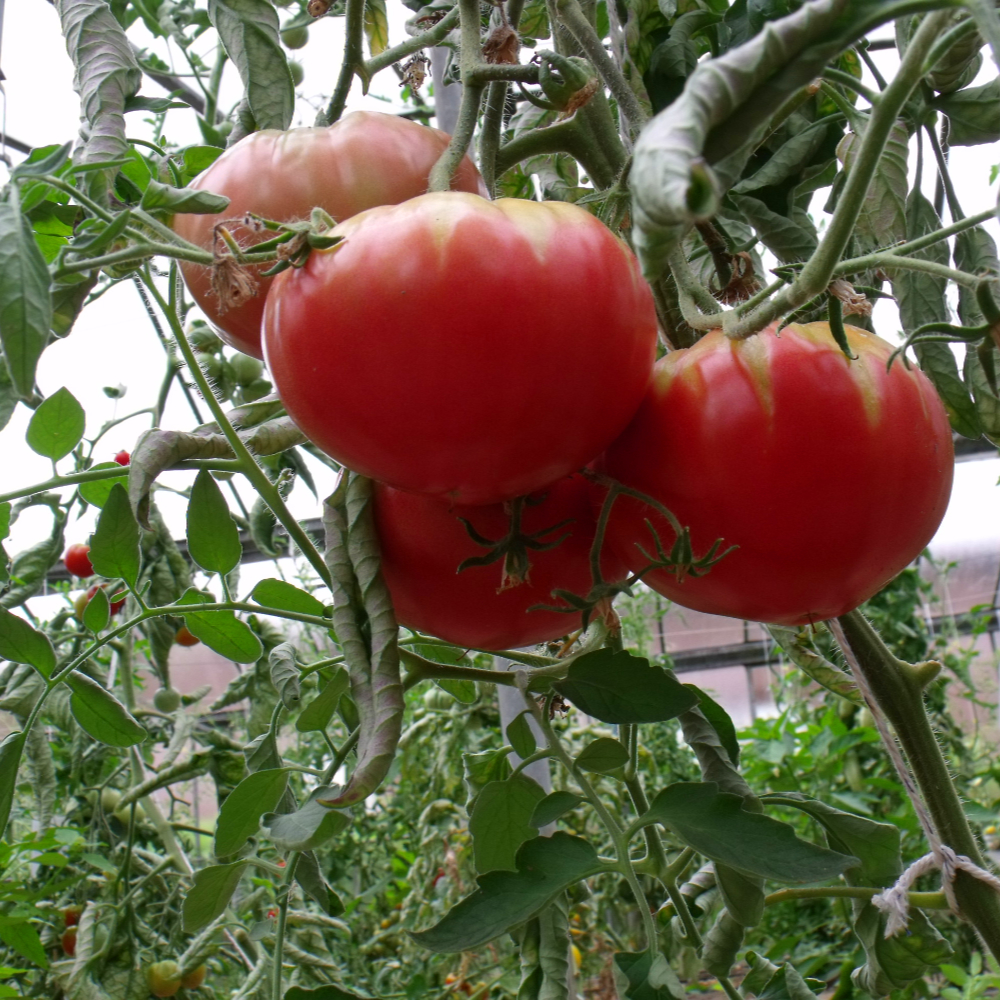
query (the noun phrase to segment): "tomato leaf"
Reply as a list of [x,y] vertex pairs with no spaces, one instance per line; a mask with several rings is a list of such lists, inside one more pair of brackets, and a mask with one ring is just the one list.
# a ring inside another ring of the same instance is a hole
[[190,557],[206,572],[227,575],[238,565],[243,551],[239,536],[239,530],[217,483],[209,471],[203,469],[198,474],[193,485],[187,511],[187,535]]
[[224,912],[249,862],[240,860],[226,865],[210,866],[199,870],[195,873],[193,885],[184,898],[182,915],[184,932],[193,933],[203,928]]
[[227,797],[221,806],[215,834],[214,851],[217,857],[226,857],[234,854],[242,848],[249,838],[258,832],[262,815],[274,810],[284,793],[287,784],[288,770],[284,768],[273,768],[254,772],[245,777]]
[[83,408],[68,389],[62,387],[43,401],[37,408],[31,418],[26,434],[26,441],[33,451],[56,462],[69,454],[82,438],[86,419]]
[[323,803],[337,800],[339,787],[321,786],[311,793],[306,803],[300,809],[287,813],[266,813],[261,822],[262,829],[280,850],[305,851],[321,845],[347,827],[351,821],[348,814]]
[[698,687],[692,684],[683,685],[697,696],[699,709],[714,729],[733,766],[738,768],[740,755],[740,748],[734,724],[725,709]]
[[364,21],[364,30],[368,42],[370,55],[374,57],[382,53],[388,46],[388,36],[389,28],[385,0],[365,0]]
[[1000,141],[1000,78],[996,78],[983,85],[967,88],[939,98],[932,105],[948,117],[950,127],[948,137],[949,145],[967,146]]
[[230,201],[228,197],[190,188],[178,188],[152,180],[150,180],[143,194],[140,204],[141,209],[149,211],[159,210],[171,213],[214,214],[223,212],[228,206]]
[[52,320],[52,307],[50,295],[50,276],[47,264],[34,238],[30,223],[19,211],[15,200],[0,203],[0,342],[13,388],[19,397],[29,398],[33,395],[37,363],[47,343]]
[[522,843],[538,835],[537,828],[530,823],[536,807],[545,796],[544,790],[530,777],[521,773],[505,781],[494,781],[486,785],[477,796],[469,822],[469,830],[472,835],[476,870],[481,873],[498,870],[516,871],[515,856]]
[[246,99],[258,129],[274,128],[285,131],[290,126],[294,110],[295,93],[288,62],[280,43],[278,15],[268,0],[208,0],[209,17],[244,84]]
[[258,582],[251,593],[251,599],[264,606],[280,610],[323,617],[326,613],[326,607],[313,595],[287,582],[272,578],[268,578]]
[[576,764],[584,770],[596,773],[610,773],[627,764],[628,760],[628,752],[624,745],[615,739],[603,737],[593,741],[586,746],[576,758]]
[[[127,489],[128,479],[127,475],[81,483],[79,487],[80,495],[87,503],[102,509],[116,483]],[[121,469],[121,466],[114,462],[105,462],[93,466],[91,470],[115,469]]]
[[299,862],[295,871],[295,879],[309,896],[315,900],[326,914],[330,916],[338,916],[344,912],[345,908],[340,896],[327,884],[322,874],[317,856],[314,851],[305,851],[300,854]]
[[791,826],[757,812],[746,811],[741,796],[720,791],[716,782],[678,782],[660,791],[653,800],[648,811],[632,825],[637,829],[655,822],[663,825],[690,847],[714,861],[723,863],[747,874],[786,883],[807,883],[832,878],[858,863],[858,859],[819,847],[798,838]]
[[22,732],[11,732],[0,743],[0,838],[4,834],[11,812],[17,781],[17,777],[26,735]]
[[507,739],[520,759],[526,759],[534,753],[537,745],[535,735],[532,731],[529,720],[530,713],[526,710],[517,715],[507,727],[506,732]]
[[639,953],[619,952],[614,955],[613,975],[618,996],[626,1000],[681,1000],[687,994],[666,958],[660,952],[646,951]]
[[74,671],[65,679],[71,690],[70,707],[74,717],[83,729],[96,740],[109,746],[126,748],[143,742],[149,734],[132,716],[121,702],[109,691],[87,675]]
[[302,709],[296,722],[296,729],[300,732],[324,731],[332,718],[342,695],[347,691],[350,685],[349,675],[345,669],[338,667],[332,678],[308,704]]
[[83,623],[91,632],[98,633],[106,628],[110,620],[110,603],[107,595],[103,587],[99,587],[85,605],[83,616]]
[[56,666],[55,653],[49,637],[42,632],[35,629],[23,618],[0,607],[0,657],[18,663],[30,664],[44,677],[49,677]]
[[533,826],[540,829],[554,822],[566,813],[575,808],[583,801],[582,797],[567,791],[559,790],[549,794],[537,804],[529,822]]
[[120,578],[134,586],[138,577],[140,565],[140,550],[139,527],[133,514],[125,488],[117,482],[112,488],[98,518],[96,530],[91,537],[89,557],[96,573],[109,579]]
[[538,913],[560,893],[576,882],[606,870],[594,849],[587,841],[560,831],[549,837],[535,837],[523,843],[516,856],[517,872],[495,871],[477,877],[478,889],[455,906],[433,927],[410,934],[417,943],[433,952],[452,953],[473,949],[492,940]]
[[818,241],[815,230],[808,221],[808,217],[804,217],[803,224],[771,210],[763,201],[749,195],[733,194],[733,200],[740,212],[754,228],[759,239],[768,249],[772,251],[782,264],[807,260],[817,247]]
[[566,679],[553,684],[554,689],[583,712],[608,723],[621,724],[665,721],[675,718],[697,704],[697,696],[682,685],[668,671],[650,664],[648,660],[625,651],[601,649],[585,654],[572,661]]
[[11,948],[30,962],[44,969],[49,968],[49,962],[40,938],[38,931],[32,923],[25,920],[20,922],[0,923],[0,939]]
[[[184,614],[186,624],[191,633],[208,647],[226,658],[238,663],[253,663],[263,655],[263,648],[259,639],[246,623],[236,617],[232,610],[214,610],[202,612],[191,611]],[[189,588],[176,603],[190,607],[206,603],[214,603],[214,598],[209,594]]]
[[301,698],[301,672],[296,662],[295,649],[291,643],[283,642],[272,649],[269,654],[270,678],[284,705],[290,710],[298,708]]

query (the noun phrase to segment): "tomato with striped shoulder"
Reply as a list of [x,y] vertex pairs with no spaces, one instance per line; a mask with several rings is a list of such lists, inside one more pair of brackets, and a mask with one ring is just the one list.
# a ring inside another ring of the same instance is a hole
[[[892,345],[865,330],[846,326],[852,361],[837,346],[826,322],[769,329],[740,342],[713,330],[691,348],[670,353],[656,364],[653,382],[633,422],[605,454],[602,467],[609,476],[661,502],[689,529],[695,556],[703,554],[718,537],[736,547],[704,576],[679,577],[664,568],[646,574],[644,582],[679,604],[703,612],[784,625],[800,625],[840,616],[868,599],[912,561],[930,541],[948,505],[953,472],[953,445],[947,415],[931,383],[917,368],[897,359],[887,371]],[[663,548],[669,551],[675,536],[665,519],[637,500],[617,498],[608,527],[608,541],[634,572],[648,565],[656,547],[647,520],[656,528]]]

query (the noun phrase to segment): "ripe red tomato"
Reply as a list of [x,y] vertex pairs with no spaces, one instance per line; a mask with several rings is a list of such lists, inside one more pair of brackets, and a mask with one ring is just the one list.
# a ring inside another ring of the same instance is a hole
[[[849,346],[858,359],[849,362],[836,345],[826,322],[769,329],[739,343],[714,330],[692,348],[671,353],[657,363],[653,383],[633,422],[606,453],[604,467],[608,475],[661,501],[689,531],[696,556],[704,553],[718,537],[738,547],[702,577],[680,579],[662,569],[649,573],[644,582],[679,604],[700,611],[775,624],[798,625],[843,615],[868,599],[918,555],[934,534],[948,503],[953,471],[953,447],[947,416],[931,384],[921,372],[898,361],[885,371],[892,345],[862,330],[847,326]],[[636,500],[617,499],[606,536],[634,572],[649,563],[637,548],[655,551],[645,519],[650,517],[667,552],[675,537],[664,519]]]
[[64,556],[64,563],[68,571],[73,575],[81,578],[85,578],[94,575],[94,570],[89,557],[90,545],[81,543],[76,543],[68,547]]
[[64,952],[67,957],[74,957],[76,949],[78,930],[76,926],[68,926],[59,939]]
[[75,927],[78,923],[83,910],[82,906],[74,904],[65,908],[63,912],[64,921],[66,928]]
[[158,998],[173,997],[181,987],[180,968],[174,960],[153,963],[147,970],[147,982],[151,993]]
[[437,193],[359,214],[332,231],[346,238],[330,250],[313,253],[304,267],[279,274],[268,297],[264,321],[265,346],[272,379],[291,417],[317,446],[350,468],[392,486],[465,504],[494,503],[532,492],[587,464],[619,434],[635,411],[650,379],[657,337],[653,298],[628,247],[591,214],[569,203],[504,199],[493,202],[467,193]]
[[114,456],[114,461],[121,466],[128,466],[130,463],[130,455],[128,451],[122,450]]
[[[215,226],[224,221],[241,219],[248,211],[281,222],[308,219],[313,207],[321,207],[338,222],[377,205],[395,204],[427,192],[428,174],[451,138],[445,132],[392,115],[360,110],[347,115],[328,128],[298,128],[287,131],[263,130],[250,134],[226,152],[190,185],[231,198],[228,208],[218,215],[176,215],[173,225],[178,235],[206,249],[212,249]],[[243,305],[223,312],[211,287],[210,268],[182,261],[182,274],[191,294],[230,346],[262,359],[260,325],[270,278],[259,278],[259,293]],[[466,156],[457,171],[453,185],[456,190],[485,193],[483,182],[472,161]],[[235,223],[227,228],[244,247],[275,236],[271,232],[258,233]]]
[[[538,541],[550,543],[569,533],[557,546],[546,550],[527,550],[531,565],[528,581],[503,590],[504,560],[456,571],[464,560],[490,553],[471,538],[460,518],[468,520],[475,531],[490,541],[506,537],[511,517],[503,504],[451,508],[434,497],[408,493],[376,483],[374,512],[384,578],[391,593],[398,622],[459,645],[487,649],[504,649],[531,645],[563,636],[581,626],[579,614],[530,609],[537,604],[569,606],[551,594],[556,588],[584,596],[592,589],[589,555],[595,529],[590,483],[578,474],[558,480],[551,487],[529,497],[523,508],[521,526],[526,535],[545,532]],[[618,582],[627,575],[620,560],[607,549],[600,565],[606,582]]]
[[193,635],[186,626],[181,626],[177,631],[175,635],[175,643],[182,646],[189,647],[197,644],[201,641]]

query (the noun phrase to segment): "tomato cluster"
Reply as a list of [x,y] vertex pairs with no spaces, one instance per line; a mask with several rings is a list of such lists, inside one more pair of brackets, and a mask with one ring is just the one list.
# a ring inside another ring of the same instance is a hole
[[[842,614],[870,596],[915,557],[933,534],[948,500],[953,455],[946,415],[927,378],[900,362],[887,369],[889,345],[864,331],[848,328],[849,359],[823,323],[769,330],[740,342],[712,332],[691,349],[672,352],[655,364],[657,321],[653,297],[628,246],[590,213],[572,203],[487,199],[472,161],[464,159],[451,192],[425,193],[430,171],[448,140],[442,133],[392,116],[358,112],[329,128],[254,134],[222,155],[195,185],[231,197],[227,217],[246,220],[247,212],[284,222],[305,218],[318,205],[335,220],[330,243],[261,285],[257,297],[226,312],[212,296],[208,268],[183,265],[188,287],[230,344],[265,360],[286,410],[314,444],[343,465],[376,481],[375,514],[386,579],[401,623],[462,645],[496,649],[552,640],[576,627],[570,611],[633,573],[678,603],[717,614],[798,625]],[[220,219],[181,215],[174,225],[182,235],[208,248]],[[607,481],[630,488],[612,504],[602,553],[590,554]],[[264,234],[228,223],[229,235],[249,246]],[[721,538],[722,560],[700,559]],[[688,527],[693,555],[674,532]]]

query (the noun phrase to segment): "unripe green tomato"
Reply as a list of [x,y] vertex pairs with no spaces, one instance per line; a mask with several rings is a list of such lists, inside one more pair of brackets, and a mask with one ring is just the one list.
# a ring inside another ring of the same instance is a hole
[[188,327],[187,337],[192,347],[196,352],[217,353],[222,346],[222,341],[208,324],[201,320],[196,320]]
[[263,363],[254,357],[241,353],[236,353],[228,360],[236,381],[242,386],[247,386],[260,378],[264,369]]
[[240,393],[242,403],[250,403],[262,398],[273,391],[273,384],[266,379],[260,378],[241,388]]
[[299,27],[289,28],[281,31],[281,39],[284,45],[289,49],[295,50],[303,47],[308,43],[309,33],[308,27],[304,26]]
[[101,793],[100,800],[102,810],[106,813],[112,813],[116,810],[119,801],[121,797],[121,793],[112,788],[104,788]]
[[434,684],[425,694],[423,698],[424,704],[428,709],[435,710],[447,710],[451,708],[454,703],[452,696]]
[[199,989],[207,977],[207,966],[202,964],[181,978],[181,986],[187,990]]
[[173,713],[181,706],[181,694],[175,689],[171,687],[162,687],[155,692],[153,699],[154,707],[158,710],[165,713]]
[[207,378],[211,381],[217,380],[221,375],[223,371],[223,361],[216,356],[212,354],[201,352],[195,352],[195,359],[198,365]]
[[176,961],[163,961],[152,964],[147,971],[147,980],[150,991],[157,998],[173,997],[181,987],[180,969]]
[[293,60],[289,60],[288,64],[294,87],[301,85],[304,79],[304,70],[302,64]]

